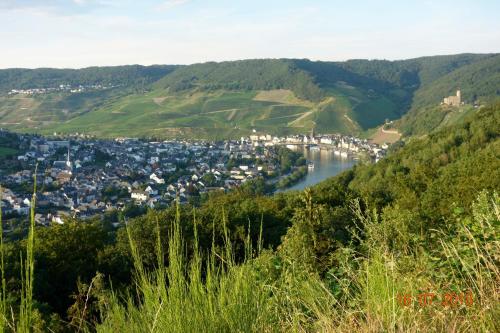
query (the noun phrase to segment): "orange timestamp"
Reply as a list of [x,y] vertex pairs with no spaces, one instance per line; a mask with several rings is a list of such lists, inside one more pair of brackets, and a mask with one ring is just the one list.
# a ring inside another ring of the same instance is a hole
[[428,292],[424,292],[414,295],[408,293],[406,294],[397,294],[396,299],[397,303],[401,306],[407,307],[412,305],[417,304],[421,307],[429,306],[433,305],[440,305],[444,307],[455,307],[464,305],[467,306],[473,306],[474,302],[474,297],[472,291],[461,292],[457,292],[450,291],[446,292],[439,293]]

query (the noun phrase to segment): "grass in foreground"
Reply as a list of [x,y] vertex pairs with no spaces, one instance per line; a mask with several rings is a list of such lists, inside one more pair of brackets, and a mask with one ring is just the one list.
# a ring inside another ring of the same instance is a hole
[[[1,274],[0,309],[0,333],[7,332],[14,332],[25,333],[33,331],[33,318],[34,314],[33,303],[33,294],[34,272],[35,263],[34,256],[35,224],[36,188],[36,178],[37,168],[35,168],[34,185],[33,194],[31,204],[29,226],[28,236],[26,244],[26,252],[25,257],[21,254],[21,294],[20,298],[19,311],[15,314],[13,308],[7,304],[6,298],[8,293],[6,285],[5,272],[3,232],[3,226],[1,204],[1,196],[0,199],[0,264]],[[0,187],[0,195],[2,193]]]
[[[437,249],[425,249],[406,237],[404,223],[408,216],[397,214],[395,210],[384,211],[381,215],[363,213],[357,204],[352,206],[358,217],[358,224],[363,226],[363,235],[359,234],[359,252],[353,247],[343,247],[335,254],[340,262],[336,270],[329,272],[326,280],[319,277],[309,265],[310,259],[308,227],[317,218],[320,207],[313,207],[310,200],[304,212],[295,215],[297,219],[278,253],[258,250],[258,257],[252,258],[252,248],[247,242],[247,261],[237,266],[228,241],[223,250],[213,250],[205,257],[195,245],[193,258],[188,259],[178,226],[179,214],[172,228],[168,251],[168,266],[158,260],[158,269],[152,273],[145,270],[133,239],[129,239],[137,272],[134,291],[124,298],[114,295],[103,311],[103,323],[96,328],[98,332],[343,332],[351,331],[372,332],[493,332],[499,329],[496,319],[500,314],[498,299],[500,272],[498,267],[500,248],[498,237],[500,200],[497,194],[482,193],[474,205],[473,217],[460,221],[452,236],[441,234]],[[446,293],[457,293],[467,291],[472,294],[473,304],[446,302]],[[416,300],[424,292],[432,292],[437,296],[432,305],[424,306]],[[413,301],[406,304],[400,300],[402,294],[412,296]],[[162,251],[158,244],[158,258],[162,258]]]

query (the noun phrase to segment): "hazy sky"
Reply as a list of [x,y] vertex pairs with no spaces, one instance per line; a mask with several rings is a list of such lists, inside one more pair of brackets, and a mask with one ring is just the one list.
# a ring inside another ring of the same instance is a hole
[[82,67],[96,65],[143,64],[186,64],[198,62],[256,58],[309,58],[315,60],[343,60],[354,58],[400,59],[439,54],[500,52],[500,0],[437,0],[433,1],[421,0],[332,0],[328,1],[234,0],[0,0],[0,68],[17,67]]

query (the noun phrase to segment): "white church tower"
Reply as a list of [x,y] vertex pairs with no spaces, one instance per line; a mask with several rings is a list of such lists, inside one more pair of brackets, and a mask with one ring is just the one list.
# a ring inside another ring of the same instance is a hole
[[72,164],[70,160],[70,148],[68,145],[67,158],[66,165],[69,170],[73,169],[72,168]]

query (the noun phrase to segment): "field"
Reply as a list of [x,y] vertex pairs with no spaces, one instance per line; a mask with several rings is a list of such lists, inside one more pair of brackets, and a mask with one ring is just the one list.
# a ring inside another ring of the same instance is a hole
[[401,138],[401,134],[398,132],[394,130],[384,130],[382,125],[376,131],[370,138],[369,140],[373,143],[378,144],[382,144],[386,143],[389,144],[393,143],[397,141]]
[[254,98],[254,100],[259,101],[266,101],[279,103],[286,104],[294,104],[312,107],[314,104],[308,101],[302,100],[296,97],[291,90],[281,89],[273,89],[275,90],[259,91]]
[[115,98],[122,96],[126,91],[111,90],[87,92],[75,94],[61,93],[54,93],[43,95],[32,96],[18,95],[10,97],[0,97],[0,126],[22,131],[24,130],[37,131],[41,129],[50,128],[57,126],[62,123],[77,117],[113,102]]
[[314,126],[316,133],[341,133],[358,134],[389,119],[398,118],[397,106],[390,99],[369,91],[340,82],[335,85],[324,89],[325,95],[318,101],[314,102],[304,99],[298,98],[292,90],[284,89],[256,90],[230,90],[226,89],[206,90],[195,88],[171,93],[168,88],[160,88],[147,92],[141,92],[121,89],[72,94],[58,93],[36,96],[26,96],[0,97],[0,126],[19,131],[45,134],[60,133],[85,133],[101,137],[131,136],[140,137],[179,137],[216,138],[239,137],[255,131],[278,135],[284,135],[294,133],[308,133]]
[[202,138],[212,138],[227,135],[236,137],[249,134],[253,130],[279,135],[309,132],[314,125],[324,133],[337,132],[345,133],[360,130],[345,116],[350,110],[350,106],[329,97],[317,104],[299,99],[290,90],[252,91],[225,91],[199,92],[193,91],[168,95],[163,89],[142,94],[135,94],[107,102],[88,112],[76,115],[72,113],[64,118],[61,114],[58,123],[46,122],[33,126],[25,120],[20,119],[15,128],[32,132],[50,133],[54,132],[63,133],[83,132],[103,137],[122,136],[138,136],[177,137],[194,136]]
[[159,89],[144,93],[130,93],[106,91],[80,94],[54,94],[32,97],[4,97],[0,99],[0,117],[4,126],[14,130],[46,134],[59,133],[85,133],[102,137],[128,136],[145,137],[181,137],[218,138],[226,136],[237,137],[248,134],[255,130],[276,135],[283,135],[293,133],[307,133],[314,127],[317,133],[359,133],[389,118],[396,118],[395,106],[389,99],[340,83],[336,88],[327,88],[325,97],[316,103],[298,98],[291,90],[282,89],[250,91],[232,90],[222,90],[206,91],[195,89],[186,91],[171,93],[166,89]]

